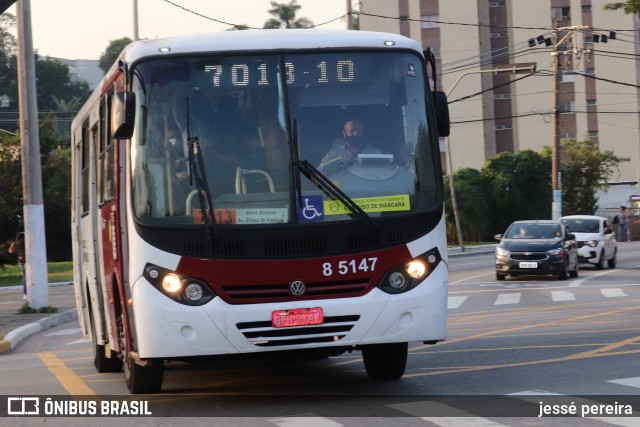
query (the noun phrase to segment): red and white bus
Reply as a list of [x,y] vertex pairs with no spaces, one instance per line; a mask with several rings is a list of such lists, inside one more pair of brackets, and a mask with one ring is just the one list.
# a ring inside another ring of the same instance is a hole
[[[448,133],[447,102],[429,88],[436,66],[432,55],[411,39],[392,34],[355,31],[250,30],[139,41],[127,46],[72,123],[73,175],[72,218],[75,290],[80,323],[86,337],[93,340],[95,366],[99,372],[124,370],[127,387],[133,394],[160,391],[165,360],[207,356],[258,353],[329,356],[360,349],[369,377],[392,380],[404,375],[409,342],[434,343],[446,339],[447,268],[441,161],[438,138]],[[344,122],[358,120],[365,136],[342,137]],[[321,165],[324,155],[348,141],[342,154]]]

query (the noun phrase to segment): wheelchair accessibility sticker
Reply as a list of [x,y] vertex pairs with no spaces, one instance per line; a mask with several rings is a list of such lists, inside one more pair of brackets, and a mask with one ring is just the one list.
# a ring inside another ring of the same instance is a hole
[[302,206],[297,205],[298,217],[300,222],[316,222],[323,221],[324,217],[324,211],[323,200],[322,196],[314,195],[306,195],[302,197]]

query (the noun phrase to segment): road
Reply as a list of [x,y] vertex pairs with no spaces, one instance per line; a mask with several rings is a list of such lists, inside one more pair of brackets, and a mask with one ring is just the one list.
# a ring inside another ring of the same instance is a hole
[[[496,282],[492,254],[450,258],[449,319],[449,340],[434,346],[418,344],[411,346],[406,374],[401,381],[375,382],[368,380],[358,352],[321,360],[218,360],[209,363],[187,364],[175,361],[167,365],[162,393],[155,396],[129,396],[121,373],[97,374],[93,368],[90,344],[82,339],[77,323],[69,323],[27,339],[15,352],[2,356],[0,395],[67,395],[148,401],[152,418],[118,418],[118,425],[137,425],[146,420],[151,425],[170,425],[178,420],[159,416],[215,416],[216,425],[313,426],[365,426],[369,416],[398,426],[533,425],[558,425],[558,419],[538,418],[541,404],[576,403],[576,406],[618,402],[622,407],[640,411],[640,273],[640,242],[620,244],[617,268],[600,270],[583,266],[579,278],[563,281],[553,278],[518,277]],[[562,418],[563,425],[574,426],[638,425],[638,419],[597,415],[594,419]],[[48,424],[64,420],[64,425],[85,425],[87,418],[51,418]],[[209,425],[204,418],[194,418],[193,425]],[[27,418],[12,418],[20,424],[29,425]]]

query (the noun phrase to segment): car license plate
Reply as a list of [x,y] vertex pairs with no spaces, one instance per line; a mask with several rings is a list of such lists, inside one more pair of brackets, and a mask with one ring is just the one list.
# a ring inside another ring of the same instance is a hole
[[520,262],[519,265],[520,268],[537,268],[537,262]]
[[315,307],[313,308],[304,308],[285,310],[279,310],[272,312],[272,326],[276,328],[293,327],[300,326],[315,325],[323,323],[324,319],[322,307]]

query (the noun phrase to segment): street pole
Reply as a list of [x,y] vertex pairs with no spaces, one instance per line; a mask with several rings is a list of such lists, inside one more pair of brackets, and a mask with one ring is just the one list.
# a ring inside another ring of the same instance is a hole
[[[572,39],[573,48],[571,51],[574,55],[583,51],[578,46],[578,41],[576,37],[576,32],[591,28],[587,26],[574,26],[557,28],[554,20],[554,28],[552,32],[552,44],[553,70],[553,113],[554,111],[552,138],[552,204],[551,208],[552,219],[556,220],[562,216],[562,196],[561,163],[560,128],[559,81],[560,77],[559,62],[559,57],[560,53],[558,47],[562,45],[570,39]],[[558,36],[559,31],[565,31],[566,33],[561,39]],[[562,53],[569,52],[565,48]]]
[[[508,73],[512,74],[529,73],[535,72],[536,67],[536,63],[528,63],[526,64],[505,64],[490,70],[483,70],[471,71],[461,74],[446,93],[447,98],[463,77],[472,74],[479,74],[486,73],[503,74]],[[459,243],[462,252],[465,251],[457,204],[457,200],[455,191],[453,171],[453,167],[450,144],[450,136],[445,137],[445,141],[448,163],[450,189],[451,199],[455,225]]]
[[22,171],[23,205],[26,263],[25,268],[27,291],[30,307],[35,308],[42,308],[48,306],[48,283],[42,183],[40,159],[40,153],[35,66],[32,38],[30,0],[19,0],[16,6],[16,13],[18,32],[18,77],[20,128]]
[[346,0],[346,29],[348,30],[352,30],[353,28],[352,8],[351,4],[351,0]]
[[559,135],[560,119],[559,96],[559,60],[557,38],[557,28],[555,28],[552,35],[553,57],[553,89],[554,107],[553,105],[554,116],[553,120],[552,141],[552,219],[556,220],[562,216],[562,199],[560,169],[560,139]]
[[139,40],[138,21],[138,0],[133,0],[133,40],[135,41]]

